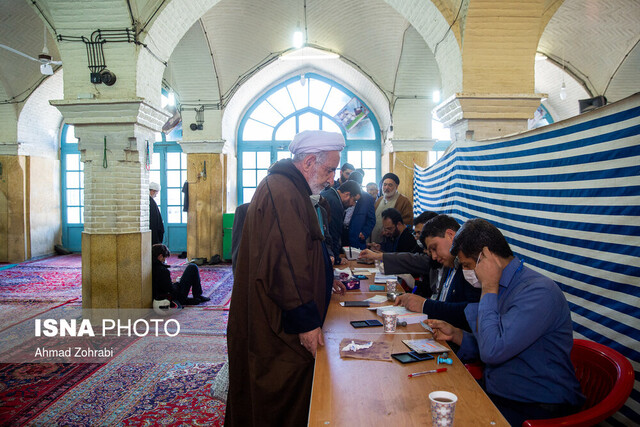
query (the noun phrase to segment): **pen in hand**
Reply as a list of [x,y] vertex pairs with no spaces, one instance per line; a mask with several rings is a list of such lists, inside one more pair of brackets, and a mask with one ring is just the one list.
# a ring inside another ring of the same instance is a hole
[[423,375],[425,374],[432,373],[446,372],[448,368],[444,367],[443,368],[439,368],[437,369],[420,372],[409,374],[408,375],[409,379],[410,378]]

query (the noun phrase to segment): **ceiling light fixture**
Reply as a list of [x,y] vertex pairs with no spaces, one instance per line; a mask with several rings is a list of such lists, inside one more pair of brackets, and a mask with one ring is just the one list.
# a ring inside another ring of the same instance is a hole
[[559,96],[562,101],[566,100],[567,96],[566,86],[564,81],[565,69],[564,50],[563,48],[562,68],[562,84],[560,89]]
[[304,35],[301,29],[299,21],[296,27],[296,29],[293,35],[293,46],[297,49],[302,47],[304,43]]
[[432,101],[435,103],[439,103],[441,99],[441,95],[439,90],[434,90],[432,96]]

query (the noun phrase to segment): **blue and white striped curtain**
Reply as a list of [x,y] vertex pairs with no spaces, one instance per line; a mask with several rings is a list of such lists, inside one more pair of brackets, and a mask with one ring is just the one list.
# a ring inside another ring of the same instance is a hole
[[584,115],[513,137],[487,142],[456,143],[437,163],[426,169],[414,166],[414,210],[416,215],[426,210],[453,215],[460,223],[475,217],[485,218],[501,229],[515,253],[531,267],[555,280],[564,292],[572,312],[574,336],[599,342],[620,352],[630,360],[634,368],[636,381],[630,398],[624,407],[607,422],[614,425],[640,425],[640,260],[640,94]]

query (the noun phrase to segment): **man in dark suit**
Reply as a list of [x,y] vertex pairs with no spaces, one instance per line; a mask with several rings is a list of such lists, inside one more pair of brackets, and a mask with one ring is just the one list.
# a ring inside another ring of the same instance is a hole
[[465,279],[462,267],[456,263],[456,258],[449,252],[455,236],[460,226],[453,217],[446,215],[439,215],[426,222],[422,231],[427,252],[433,260],[437,261],[444,266],[442,277],[437,290],[429,300],[414,294],[405,294],[396,299],[396,305],[401,305],[412,311],[422,312],[428,314],[430,318],[441,319],[447,318],[447,322],[457,327],[469,331],[469,326],[464,311],[468,304],[478,302],[480,298],[481,289],[472,285]]
[[159,209],[154,199],[160,191],[160,185],[152,181],[149,185],[149,195],[150,193],[149,202],[150,206],[149,211],[149,226],[152,233],[152,245],[163,243],[164,229],[162,217]]

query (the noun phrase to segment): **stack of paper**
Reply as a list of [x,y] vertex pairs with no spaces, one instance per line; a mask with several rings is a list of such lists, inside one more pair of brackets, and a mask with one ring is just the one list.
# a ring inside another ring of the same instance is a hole
[[377,272],[375,275],[374,279],[374,283],[386,283],[387,280],[397,280],[397,275],[387,275]]
[[404,321],[408,324],[416,324],[428,319],[428,315],[422,313],[414,312],[408,310],[404,307],[400,306],[384,306],[375,308],[377,316],[382,316],[382,312],[387,311],[391,311],[397,313],[398,317],[397,318],[398,322]]

